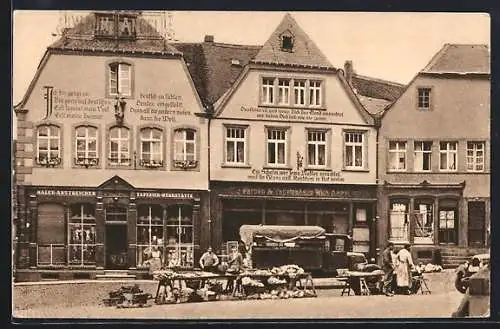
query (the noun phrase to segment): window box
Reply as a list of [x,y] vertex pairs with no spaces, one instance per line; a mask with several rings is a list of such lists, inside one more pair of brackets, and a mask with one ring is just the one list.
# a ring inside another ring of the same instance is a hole
[[147,168],[158,168],[163,166],[163,160],[147,160],[141,159],[140,161],[140,165]]
[[76,157],[78,158],[74,158],[74,164],[78,166],[83,166],[87,168],[90,167],[95,167],[99,165],[99,158],[94,158],[80,157]]
[[115,166],[130,166],[131,159],[129,158],[123,158],[112,157],[108,158],[110,165]]
[[50,158],[50,159],[45,157],[43,158],[36,158],[36,163],[41,166],[46,167],[54,167],[59,165],[60,163],[61,165],[62,160],[60,157]]
[[175,168],[186,169],[192,169],[197,167],[198,163],[198,161],[194,160],[174,160],[174,166]]

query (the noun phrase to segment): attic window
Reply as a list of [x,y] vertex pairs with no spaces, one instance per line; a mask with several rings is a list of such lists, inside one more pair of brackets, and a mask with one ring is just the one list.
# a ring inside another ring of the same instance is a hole
[[294,41],[293,37],[289,35],[283,35],[281,38],[281,50],[285,51],[289,51],[289,52],[293,51]]
[[117,14],[96,14],[96,28],[95,35],[102,38],[117,37],[121,39],[134,39],[136,36],[136,23],[137,17],[133,14]]
[[240,60],[236,59],[232,59],[231,61],[231,65],[236,66],[241,66],[241,64]]

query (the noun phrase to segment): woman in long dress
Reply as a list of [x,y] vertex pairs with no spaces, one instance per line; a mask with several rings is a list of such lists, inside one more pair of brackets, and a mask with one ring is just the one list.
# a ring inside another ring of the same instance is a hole
[[409,294],[411,285],[411,270],[414,265],[410,251],[410,244],[405,244],[403,248],[397,253],[396,260],[396,279],[398,290],[405,294]]

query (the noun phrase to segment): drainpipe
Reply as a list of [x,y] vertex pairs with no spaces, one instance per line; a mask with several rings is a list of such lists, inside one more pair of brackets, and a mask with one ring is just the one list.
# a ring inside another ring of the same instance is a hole
[[[376,192],[378,196],[379,186],[379,132],[381,125],[381,116],[375,116],[374,120],[376,131],[376,165],[375,169],[376,177]],[[374,237],[375,255],[375,259],[378,261],[380,258],[380,254],[381,250],[378,245],[378,238],[379,230],[378,228],[380,224],[381,219],[379,215],[378,202],[378,197],[377,197],[376,213],[375,217],[374,228]]]

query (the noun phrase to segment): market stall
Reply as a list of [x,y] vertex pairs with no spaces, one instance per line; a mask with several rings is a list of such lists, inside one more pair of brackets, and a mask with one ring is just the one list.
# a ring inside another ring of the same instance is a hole
[[342,297],[345,294],[350,295],[351,289],[355,295],[367,295],[376,294],[381,292],[382,278],[383,280],[384,272],[381,270],[376,270],[371,272],[353,271],[348,271],[342,272],[340,276],[337,279],[344,282],[344,286],[341,293]]
[[218,274],[198,271],[188,272],[177,272],[170,270],[155,271],[154,278],[158,281],[158,285],[155,298],[155,303],[160,304],[209,301],[237,299],[269,299],[315,297],[316,293],[311,275],[296,265],[288,265],[266,270],[247,270],[238,274]]

